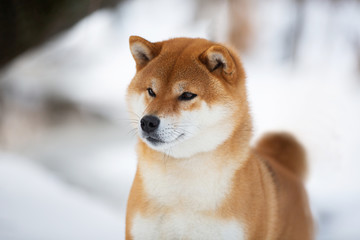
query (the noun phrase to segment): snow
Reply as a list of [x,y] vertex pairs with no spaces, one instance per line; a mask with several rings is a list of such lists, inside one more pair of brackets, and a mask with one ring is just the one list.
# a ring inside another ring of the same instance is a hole
[[119,217],[120,214],[116,214],[117,210],[110,207],[95,198],[89,198],[86,193],[72,188],[57,178],[52,174],[27,159],[4,153],[0,155],[0,239],[95,239],[120,239],[124,234],[124,220]]
[[[225,3],[209,10],[211,17],[195,19],[195,1],[150,1],[138,0],[123,2],[116,9],[97,11],[51,42],[25,53],[0,74],[0,80],[9,84],[25,99],[40,100],[48,95],[57,95],[72,100],[86,109],[100,113],[112,121],[73,123],[57,127],[25,144],[11,153],[0,146],[0,240],[27,239],[124,239],[124,229],[126,201],[136,167],[135,138],[130,134],[125,105],[125,90],[136,70],[128,46],[128,36],[139,35],[152,41],[156,41],[178,36],[214,38],[221,41],[226,30],[220,26],[226,23]],[[289,13],[291,6],[287,1],[263,2],[258,2],[254,20],[258,35],[253,44],[252,54],[243,55],[242,60],[246,68],[249,98],[254,122],[254,141],[267,131],[286,130],[295,134],[307,149],[310,167],[307,185],[311,204],[318,228],[317,239],[360,239],[360,231],[356,217],[360,214],[360,187],[359,182],[360,158],[360,83],[354,60],[356,56],[351,46],[353,39],[360,36],[360,4],[354,1],[332,5],[325,1],[307,1],[305,25],[296,66],[284,59],[281,38],[293,20]]]

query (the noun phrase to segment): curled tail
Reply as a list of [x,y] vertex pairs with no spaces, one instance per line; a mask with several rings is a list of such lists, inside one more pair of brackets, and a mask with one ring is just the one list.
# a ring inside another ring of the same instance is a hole
[[306,176],[307,171],[306,160],[306,154],[304,149],[300,143],[290,134],[282,132],[277,133],[269,133],[263,136],[258,142],[255,148],[257,152],[264,156],[267,156],[272,158],[289,170],[297,176],[303,180]]

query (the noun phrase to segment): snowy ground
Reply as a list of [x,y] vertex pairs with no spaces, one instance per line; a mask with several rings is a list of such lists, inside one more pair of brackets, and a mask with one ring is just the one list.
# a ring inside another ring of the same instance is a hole
[[[128,131],[124,97],[126,87],[134,73],[135,67],[128,48],[128,36],[137,34],[153,41],[179,36],[208,37],[208,29],[215,21],[205,18],[192,23],[195,8],[192,1],[138,1],[124,2],[117,10],[103,10],[95,13],[82,21],[69,31],[48,44],[25,54],[0,75],[1,80],[11,82],[22,95],[40,97],[45,94],[54,93],[73,100],[85,108],[105,115],[110,121],[104,122],[73,123],[53,129],[11,152],[3,150],[0,154],[0,240],[55,239],[123,239],[126,201],[136,164],[134,149],[135,139]],[[353,63],[354,56],[342,34],[346,29],[352,33],[354,21],[360,22],[359,5],[340,6],[342,10],[333,16],[329,25],[328,5],[317,2],[310,3],[307,20],[311,23],[304,33],[299,62],[296,67],[281,60],[278,36],[286,26],[288,5],[281,0],[275,4],[262,3],[256,13],[265,18],[257,18],[257,27],[266,23],[269,27],[260,31],[264,35],[256,41],[253,53],[242,57],[248,77],[248,90],[255,126],[255,139],[267,130],[287,130],[295,134],[304,144],[308,152],[311,170],[307,184],[314,215],[318,222],[318,240],[360,239],[360,231],[356,217],[360,214],[360,164],[358,160],[360,156],[360,82]],[[217,9],[218,25],[223,21],[225,5]],[[332,41],[325,41],[331,35]]]

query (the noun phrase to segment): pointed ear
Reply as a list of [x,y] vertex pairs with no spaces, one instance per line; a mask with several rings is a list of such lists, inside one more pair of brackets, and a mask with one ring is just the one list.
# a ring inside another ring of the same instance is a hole
[[130,50],[133,57],[136,63],[136,67],[138,71],[140,69],[143,67],[155,57],[160,53],[161,47],[158,43],[152,43],[138,36],[130,36],[129,40]]
[[210,72],[216,75],[220,75],[228,81],[231,82],[232,80],[235,76],[236,67],[235,62],[228,49],[220,45],[213,45],[200,55],[199,60],[206,66]]

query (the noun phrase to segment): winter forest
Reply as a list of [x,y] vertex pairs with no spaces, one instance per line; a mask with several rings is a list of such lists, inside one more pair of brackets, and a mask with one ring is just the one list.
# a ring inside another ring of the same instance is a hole
[[201,37],[231,45],[239,52],[247,74],[248,94],[254,126],[254,142],[266,131],[283,130],[293,133],[305,146],[310,167],[306,185],[317,230],[316,240],[360,240],[360,224],[358,218],[360,214],[360,0],[170,0],[113,0],[45,1],[37,0],[22,4],[18,1],[0,2],[0,114],[0,240],[50,239],[55,240],[75,239],[106,240],[124,239],[126,202],[136,168],[135,144],[137,140],[131,129],[125,101],[126,89],[135,72],[135,65],[129,50],[128,41],[130,35],[138,35],[155,42],[175,37]]

